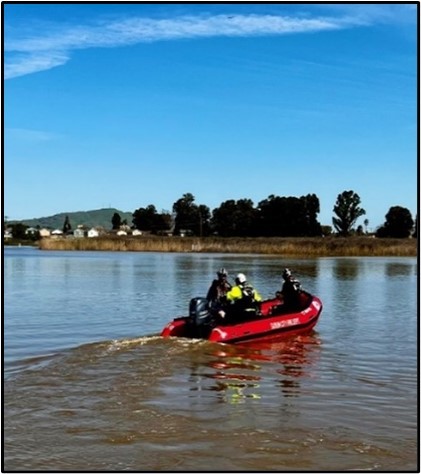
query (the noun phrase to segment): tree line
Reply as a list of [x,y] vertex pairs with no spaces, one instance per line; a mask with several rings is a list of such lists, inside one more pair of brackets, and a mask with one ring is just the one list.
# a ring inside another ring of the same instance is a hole
[[[154,234],[162,234],[170,231],[175,235],[188,235],[201,236],[218,235],[224,237],[308,237],[327,235],[333,230],[330,226],[322,226],[317,219],[320,209],[320,201],[315,193],[299,197],[283,197],[272,195],[255,205],[251,199],[227,200],[211,211],[207,205],[196,204],[194,194],[186,193],[172,205],[172,213],[164,211],[159,214],[153,204],[138,209],[133,212],[133,227]],[[337,235],[344,236],[365,233],[361,224],[355,229],[356,221],[367,213],[361,206],[361,200],[358,194],[351,190],[339,194],[334,205],[332,223]],[[392,206],[385,217],[385,223],[376,230],[375,235],[379,237],[392,237],[403,238],[411,236],[417,237],[417,220],[414,221],[409,210],[400,206]],[[119,221],[118,214],[113,216],[113,229]],[[367,234],[368,219],[364,219],[364,223]]]
[[[299,197],[283,197],[272,195],[258,203],[256,207],[251,199],[227,200],[211,211],[207,205],[196,204],[194,195],[186,193],[172,205],[172,213],[165,211],[158,213],[154,204],[139,208],[132,213],[132,228],[158,235],[170,232],[175,235],[184,235],[201,236],[218,235],[224,237],[309,237],[329,235],[332,231],[332,226],[322,226],[318,221],[317,216],[320,211],[320,204],[317,195],[311,194]],[[355,226],[358,219],[367,213],[361,206],[361,200],[357,193],[351,190],[338,194],[333,210],[332,223],[337,235],[343,236],[367,234],[369,219],[364,219],[365,233],[362,225]],[[406,238],[412,236],[418,238],[418,222],[416,216],[414,221],[409,210],[400,206],[392,206],[385,216],[385,222],[375,232],[376,237]],[[5,227],[12,228],[14,238],[37,240],[40,232],[26,234],[27,226],[21,223],[9,224],[5,223]],[[122,220],[118,213],[114,213],[111,220],[112,228],[115,230],[128,223],[126,219]],[[63,234],[69,233],[72,227],[67,215],[63,225]]]

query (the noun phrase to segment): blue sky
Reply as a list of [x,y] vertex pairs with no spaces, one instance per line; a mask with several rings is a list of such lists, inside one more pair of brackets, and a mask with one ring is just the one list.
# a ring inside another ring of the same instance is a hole
[[371,229],[383,224],[389,208],[397,205],[408,208],[414,217],[417,212],[417,26],[418,12],[415,4],[204,4],[108,4],[7,4],[3,4],[4,38],[4,214],[10,219],[23,219],[67,212],[113,207],[128,212],[154,203],[158,211],[171,210],[174,202],[187,192],[194,194],[196,204],[205,204],[212,210],[226,200],[251,198],[255,205],[272,194],[279,196],[300,196],[315,192],[321,203],[320,224],[332,225],[333,208],[338,194],[350,189],[359,194],[365,212]]

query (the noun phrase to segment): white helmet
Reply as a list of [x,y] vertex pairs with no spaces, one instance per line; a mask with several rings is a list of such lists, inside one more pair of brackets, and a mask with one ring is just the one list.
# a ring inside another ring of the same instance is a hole
[[246,277],[243,273],[239,273],[236,277],[236,281],[238,284],[242,284],[242,283],[246,282]]

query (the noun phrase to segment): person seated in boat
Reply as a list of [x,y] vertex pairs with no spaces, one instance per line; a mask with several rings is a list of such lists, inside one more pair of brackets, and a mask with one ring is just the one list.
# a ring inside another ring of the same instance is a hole
[[277,298],[283,301],[283,305],[285,309],[297,309],[300,307],[300,303],[301,283],[293,276],[291,270],[285,267],[282,274],[283,282],[282,289],[275,294]]
[[227,315],[231,319],[246,319],[251,318],[259,314],[259,302],[263,301],[260,295],[247,280],[245,275],[243,273],[239,273],[235,279],[235,284],[230,291],[228,291],[225,298],[227,303],[224,310],[220,311],[219,314],[223,318]]
[[211,305],[215,305],[215,303],[219,303],[222,299],[233,286],[228,282],[227,277],[228,279],[228,274],[225,268],[221,268],[217,273],[217,279],[214,279],[209,289],[206,297]]

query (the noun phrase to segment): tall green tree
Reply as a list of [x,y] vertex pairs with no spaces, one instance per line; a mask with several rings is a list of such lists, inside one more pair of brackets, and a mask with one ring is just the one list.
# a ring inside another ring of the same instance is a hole
[[236,212],[236,200],[228,200],[221,203],[219,207],[214,209],[212,213],[211,225],[214,232],[223,237],[234,236],[235,234],[235,220],[233,217]]
[[69,218],[66,214],[65,220],[63,226],[63,230],[62,228],[64,235],[72,229]]
[[307,196],[295,197],[282,197],[271,195],[265,200],[261,201],[258,205],[259,216],[258,227],[259,235],[266,236],[314,236],[322,234],[321,226],[317,219],[317,215],[320,211],[320,206],[318,197],[314,194],[308,194]]
[[217,208],[213,210],[211,223],[214,231],[219,235],[224,237],[233,236],[250,236],[255,235],[256,227],[257,211],[254,207],[253,202],[249,199],[241,199],[237,201],[233,200],[228,200],[224,202]]
[[251,199],[244,198],[237,200],[236,206],[236,212],[234,218],[235,223],[236,227],[236,235],[241,236],[252,236],[256,235],[257,226],[256,223],[257,216],[257,212]]
[[158,213],[154,205],[150,204],[145,208],[139,208],[133,212],[133,217],[132,222],[136,229],[150,232],[154,234],[158,233],[162,231],[169,230],[171,226],[171,216],[167,213]]
[[209,223],[210,219],[210,209],[204,205],[198,205],[194,202],[196,198],[190,193],[186,193],[174,203],[172,209],[175,214],[175,226],[174,230],[175,234],[180,234],[180,231],[185,230],[194,235],[200,236],[208,234],[210,227]]
[[359,195],[351,190],[349,191],[345,191],[338,195],[333,211],[337,217],[333,217],[332,220],[333,224],[339,235],[345,236],[349,235],[358,218],[366,214],[366,211],[360,207],[361,201]]
[[12,230],[12,234],[14,239],[27,239],[27,236],[26,231],[28,228],[28,226],[20,222],[16,222],[18,223],[10,224],[10,226],[9,226]]
[[185,193],[182,197],[175,202],[172,209],[175,214],[175,228],[174,230],[175,234],[180,234],[180,231],[185,230],[193,231],[192,229],[196,223],[196,219],[199,219],[197,206],[194,202],[196,198],[190,193]]
[[384,225],[377,229],[376,236],[379,237],[406,238],[410,236],[414,226],[414,222],[411,215],[410,211],[406,208],[399,206],[392,206],[389,210],[385,217],[386,219]]
[[300,198],[303,203],[304,214],[305,218],[305,226],[303,230],[303,235],[310,236],[318,236],[322,235],[321,225],[317,219],[317,216],[320,211],[320,204],[319,199],[315,193],[309,194]]
[[205,236],[210,234],[210,223],[211,213],[209,208],[205,205],[199,205],[198,207],[199,221],[199,226],[198,231],[195,233],[200,236]]
[[122,223],[120,214],[116,212],[115,212],[112,217],[111,224],[112,222],[112,229],[115,230],[119,229]]
[[287,226],[289,225],[287,219],[288,208],[287,198],[273,195],[268,195],[268,198],[258,203],[259,219],[259,225],[260,235],[265,236],[284,236],[288,233]]

